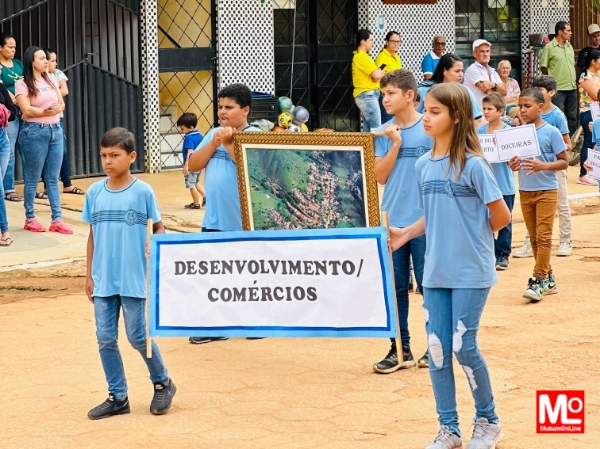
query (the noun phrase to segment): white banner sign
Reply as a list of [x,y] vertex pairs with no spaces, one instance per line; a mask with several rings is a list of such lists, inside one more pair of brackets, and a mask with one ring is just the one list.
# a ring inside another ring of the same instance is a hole
[[262,336],[339,337],[344,336],[393,337],[396,333],[393,289],[385,228],[355,228],[347,229],[285,231],[265,231],[163,235],[153,235],[151,248],[150,333],[159,336]]
[[497,147],[495,141],[495,136],[492,134],[479,134],[479,139],[482,150],[484,155],[488,162],[495,163],[499,162],[498,156],[498,152]]
[[600,152],[592,150],[588,150],[588,157],[587,162],[592,166],[592,170],[588,170],[588,174],[594,178],[600,181]]
[[494,134],[498,151],[498,160],[502,162],[508,162],[512,157],[516,156],[524,158],[536,156],[540,155],[540,150],[536,132],[535,125],[530,124],[520,126],[506,129],[497,130]]
[[598,118],[600,118],[600,107],[598,103],[597,102],[593,102],[589,104],[590,108],[590,111],[592,116],[592,120],[594,120]]

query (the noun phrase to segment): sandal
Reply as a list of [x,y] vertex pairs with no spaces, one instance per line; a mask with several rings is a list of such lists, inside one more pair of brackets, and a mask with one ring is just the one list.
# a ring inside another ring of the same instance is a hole
[[8,237],[4,239],[0,239],[0,247],[6,247],[10,246],[13,242],[13,239],[10,237]]
[[54,221],[51,224],[49,231],[52,232],[57,232],[61,234],[65,234],[69,235],[74,233],[73,232],[72,228],[65,223],[62,219],[58,219]]
[[68,191],[63,190],[64,195],[65,194],[83,195],[86,193],[81,189],[77,187],[73,186],[72,185],[72,189]]
[[44,192],[36,192],[35,197],[36,199],[47,200],[48,198],[47,194]]
[[189,209],[201,209],[201,205],[195,203],[185,204],[184,208]]
[[46,232],[46,228],[38,222],[36,218],[30,218],[32,219],[27,219],[25,222],[24,229],[27,230],[34,232]]
[[19,196],[16,192],[5,193],[5,199],[6,201],[17,202],[22,202],[23,200],[23,198]]

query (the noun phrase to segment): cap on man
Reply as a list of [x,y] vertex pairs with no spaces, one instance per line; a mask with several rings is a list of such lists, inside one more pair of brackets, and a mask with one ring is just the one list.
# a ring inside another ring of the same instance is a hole
[[486,95],[492,92],[497,92],[504,96],[506,95],[506,88],[499,75],[494,68],[489,65],[491,54],[491,43],[484,39],[477,39],[473,44],[473,55],[476,61],[470,65],[465,72],[463,82],[464,86],[470,89],[473,93],[479,105],[481,106],[482,100]]
[[432,76],[436,69],[438,64],[441,57],[446,51],[446,41],[445,37],[440,35],[436,35],[433,39],[432,44],[432,50],[424,58],[421,63],[421,67],[423,74],[425,80],[429,80]]
[[588,35],[588,45],[579,51],[577,62],[577,67],[580,73],[586,70],[585,62],[588,52],[593,49],[600,49],[600,26],[597,24],[590,24],[587,29]]

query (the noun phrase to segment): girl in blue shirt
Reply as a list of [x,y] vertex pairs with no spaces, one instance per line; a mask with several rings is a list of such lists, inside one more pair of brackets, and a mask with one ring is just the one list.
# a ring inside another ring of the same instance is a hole
[[454,449],[462,446],[456,403],[452,355],[453,351],[466,374],[472,393],[476,410],[473,435],[466,449],[492,448],[503,437],[496,414],[488,368],[477,344],[477,333],[481,317],[491,286],[496,283],[493,233],[506,226],[511,220],[509,212],[490,166],[485,160],[475,131],[471,101],[466,88],[454,83],[443,83],[432,87],[425,98],[425,111],[423,122],[426,133],[435,139],[434,148],[416,162],[419,197],[425,215],[407,228],[391,228],[390,246],[395,250],[411,239],[426,233],[428,242],[426,250],[423,281],[425,317],[429,351],[429,369],[441,428],[429,449]]

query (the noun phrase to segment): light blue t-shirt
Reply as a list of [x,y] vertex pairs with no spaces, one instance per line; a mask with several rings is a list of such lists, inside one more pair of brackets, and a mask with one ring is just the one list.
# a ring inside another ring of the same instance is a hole
[[546,122],[552,126],[556,127],[562,135],[569,134],[569,131],[566,117],[562,111],[555,105],[550,112],[546,114],[541,114],[542,119]]
[[492,171],[482,157],[468,155],[464,170],[456,180],[457,169],[451,168],[449,156],[432,159],[430,151],[417,161],[416,167],[419,195],[424,211],[427,243],[423,281],[423,286],[429,288],[488,288],[497,282],[495,267],[494,238],[489,222],[490,212],[486,205],[503,197]]
[[431,52],[426,55],[422,61],[421,66],[422,71],[424,75],[426,74],[430,74],[432,75],[435,71],[440,60],[440,58],[438,58],[434,59],[431,53]]
[[[514,178],[514,173],[509,167],[507,162],[490,163],[498,184],[503,195],[512,195],[516,194],[516,190]],[[487,124],[483,124],[477,130],[477,134],[489,134],[487,131]],[[511,127],[505,124],[502,129],[510,128]]]
[[[417,190],[415,166],[417,159],[433,147],[434,140],[425,133],[421,117],[412,126],[400,129],[402,143],[398,153],[398,157],[385,185],[381,207],[381,211],[387,211],[389,215],[390,225],[396,227],[406,227],[418,220],[423,214],[423,210],[419,203]],[[386,136],[377,136],[375,140],[375,157],[386,157],[392,145],[392,141]],[[383,131],[387,125],[396,123],[393,119],[376,129],[376,131]]]
[[[545,123],[536,129],[541,155],[536,157],[543,162],[553,162],[557,161],[556,155],[566,150],[566,145],[559,130],[548,123]],[[519,190],[524,191],[541,191],[558,189],[558,181],[557,172],[553,170],[544,170],[527,175],[529,171],[521,169],[519,172]]]
[[92,278],[94,282],[93,296],[104,297],[115,295],[139,298],[146,298],[146,269],[145,246],[147,234],[147,219],[151,218],[155,224],[160,222],[161,218],[154,193],[150,185],[136,178],[129,186],[121,190],[109,190],[106,185],[107,179],[96,182],[88,188],[82,215],[82,220],[92,225],[94,248],[92,266]]
[[[236,166],[225,147],[221,144],[213,154],[206,167],[204,185],[206,193],[206,212],[202,223],[202,227],[213,230],[226,231],[241,231],[242,227],[240,203],[238,187]],[[207,133],[194,151],[198,151],[212,140],[214,133],[222,127],[217,127]],[[260,129],[248,125],[243,131],[260,131]]]
[[596,144],[596,143],[600,142],[600,118],[596,118],[598,119],[594,119],[593,123],[592,132],[592,142]]
[[[478,102],[473,94],[470,89],[465,88],[470,96],[473,109],[473,115],[474,119],[478,119],[482,117],[482,112]],[[424,102],[425,96],[429,90],[433,86],[424,86],[420,85],[418,88],[420,95],[420,103],[416,109],[418,113],[423,113],[424,109]]]

